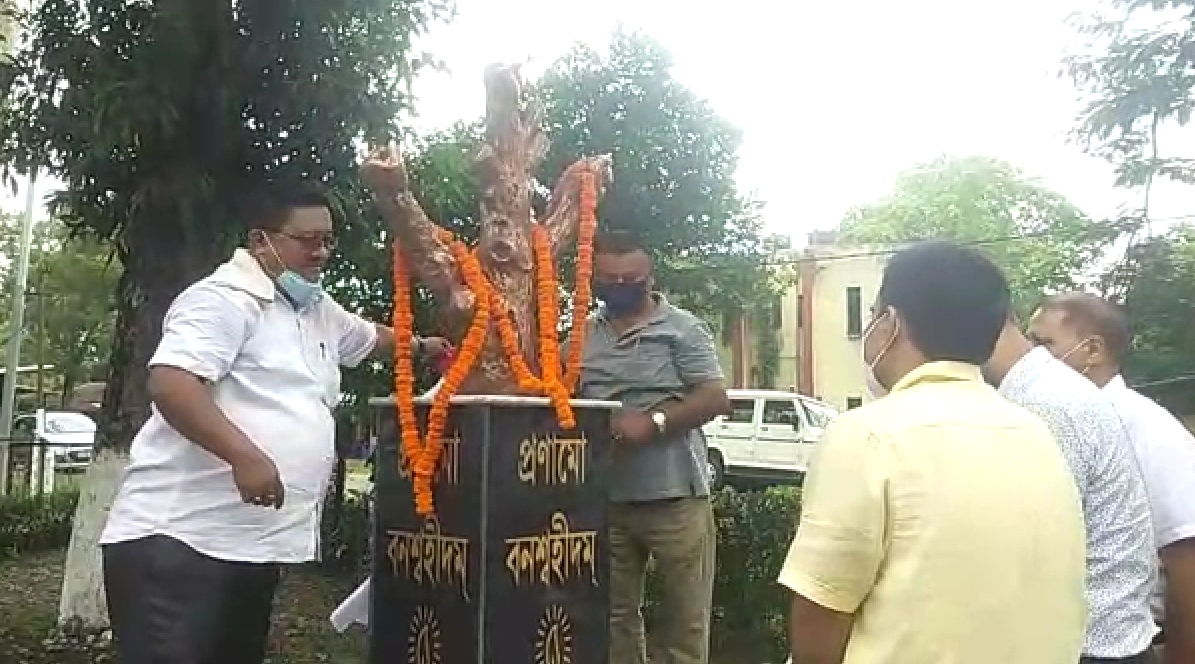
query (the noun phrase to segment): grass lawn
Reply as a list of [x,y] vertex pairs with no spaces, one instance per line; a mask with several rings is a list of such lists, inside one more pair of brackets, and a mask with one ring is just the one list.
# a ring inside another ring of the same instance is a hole
[[[109,649],[97,647],[82,651],[65,651],[48,639],[55,625],[64,551],[54,551],[0,562],[0,664],[115,664],[119,661]],[[296,568],[285,572],[276,603],[268,664],[363,664],[366,660],[366,640],[358,628],[345,635],[336,634],[327,620],[330,611],[357,585],[354,579],[330,577],[312,568]]]

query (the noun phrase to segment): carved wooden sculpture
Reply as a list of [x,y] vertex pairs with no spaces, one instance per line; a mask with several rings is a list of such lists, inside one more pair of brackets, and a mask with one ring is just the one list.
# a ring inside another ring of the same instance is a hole
[[[538,105],[524,96],[517,67],[494,65],[486,69],[486,142],[477,158],[480,171],[480,235],[476,253],[489,283],[504,298],[508,311],[491,313],[509,315],[517,334],[520,350],[531,371],[538,374],[535,262],[532,249],[532,224],[541,224],[548,232],[554,258],[575,239],[578,225],[582,177],[595,175],[599,196],[611,179],[611,159],[609,155],[579,159],[566,169],[553,191],[544,219],[535,220],[531,202],[534,170],[546,152],[547,140],[540,131],[541,115]],[[450,336],[457,342],[472,318],[475,303],[473,293],[464,285],[460,268],[448,247],[438,236],[440,227],[428,219],[409,187],[401,156],[393,147],[375,152],[363,166],[363,177],[371,188],[412,272],[433,292]],[[460,393],[517,394],[520,390],[491,319],[483,349],[473,370],[461,386]]]

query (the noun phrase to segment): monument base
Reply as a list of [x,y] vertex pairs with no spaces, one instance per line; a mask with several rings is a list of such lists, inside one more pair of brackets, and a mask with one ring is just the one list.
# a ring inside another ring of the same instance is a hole
[[[435,515],[424,518],[415,515],[410,469],[403,459],[393,398],[372,400],[379,419],[375,536],[370,625],[370,664],[606,664],[608,656],[608,569],[607,496],[609,416],[616,402],[572,400],[578,428],[562,432],[548,398],[466,395],[453,398],[441,457],[434,483]],[[424,431],[429,404],[417,399],[417,416]]]

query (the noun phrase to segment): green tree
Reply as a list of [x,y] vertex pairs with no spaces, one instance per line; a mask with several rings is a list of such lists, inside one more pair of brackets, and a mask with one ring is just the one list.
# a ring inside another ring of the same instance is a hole
[[[55,366],[49,377],[64,404],[76,386],[85,381],[95,368],[106,361],[110,350],[114,321],[115,289],[120,269],[111,250],[93,239],[80,236],[72,237],[63,225],[53,220],[35,225],[21,353],[22,365],[39,362]],[[0,255],[15,257],[19,242],[19,223],[10,218],[0,228]],[[8,319],[11,310],[12,288],[7,288],[0,297],[0,314],[3,318],[5,344],[11,332]],[[12,279],[11,269],[2,273],[6,283]]]
[[[1158,132],[1170,126],[1184,126],[1190,121],[1195,102],[1195,2],[1191,0],[1111,0],[1079,21],[1076,28],[1087,40],[1085,47],[1065,58],[1066,72],[1082,95],[1084,101],[1073,134],[1088,151],[1106,159],[1116,167],[1116,185],[1143,190],[1144,198],[1139,220],[1147,224],[1151,186],[1158,175],[1187,183],[1195,182],[1195,159],[1161,154]],[[1156,11],[1164,10],[1167,21]]]
[[[34,228],[21,355],[21,364],[43,363],[55,366],[46,376],[46,389],[55,389],[63,403],[67,401],[75,386],[86,381],[91,373],[108,358],[114,321],[115,287],[120,268],[110,250],[93,239],[72,236],[62,224],[52,220],[36,224]],[[6,284],[11,283],[15,257],[19,249],[20,221],[13,217],[5,217],[0,223],[0,254],[10,259],[0,274]],[[13,292],[11,287],[0,291],[0,323],[3,327],[3,338],[6,345],[11,331],[9,319]]]
[[[1125,370],[1132,380],[1166,381],[1195,371],[1195,352],[1189,324],[1195,311],[1189,293],[1195,274],[1195,256],[1191,226],[1182,226],[1160,236],[1150,222],[1151,189],[1159,177],[1188,184],[1195,183],[1195,158],[1166,150],[1165,139],[1190,123],[1195,106],[1195,0],[1111,0],[1082,18],[1077,29],[1089,39],[1085,48],[1066,59],[1066,70],[1085,101],[1073,132],[1085,149],[1109,161],[1116,169],[1116,185],[1142,192],[1141,209],[1133,215],[1134,230],[1123,252],[1100,279],[1103,294],[1125,304],[1135,332],[1134,347]],[[1195,390],[1185,388],[1193,382],[1185,381],[1166,388],[1168,406],[1195,404]]]
[[[94,239],[59,237],[35,257],[33,286],[35,290],[33,297],[34,334],[41,336],[45,363],[54,364],[62,403],[67,403],[76,386],[86,381],[95,368],[106,362],[110,353],[115,322],[115,287],[118,282],[121,266],[110,249]],[[35,340],[33,352],[25,357],[36,357],[37,347]]]
[[442,0],[277,0],[128,2],[124,0],[44,0],[29,19],[29,38],[15,58],[16,76],[2,114],[4,163],[20,172],[37,166],[66,181],[67,187],[56,200],[55,211],[72,228],[88,231],[112,243],[123,269],[117,293],[115,333],[101,423],[101,452],[89,471],[95,484],[80,503],[64,587],[62,618],[69,626],[102,627],[94,541],[120,465],[119,455],[105,450],[126,447],[149,410],[144,368],[159,338],[161,319],[174,296],[189,283],[209,272],[224,256],[241,231],[241,204],[266,182],[323,181],[339,196],[339,215],[350,238],[362,228],[365,196],[355,178],[359,141],[383,139],[398,134],[397,121],[410,106],[409,81],[426,59],[411,54],[411,37],[448,9]]
[[1007,272],[1017,308],[1023,313],[1045,293],[1079,287],[1097,259],[1119,233],[1115,224],[1096,224],[1062,196],[1023,175],[1007,163],[983,157],[955,159],[942,158],[900,174],[892,193],[880,201],[852,209],[839,227],[847,239],[862,243],[892,245],[933,238],[946,238],[979,245]]
[[1190,350],[1195,347],[1195,331],[1189,323],[1195,319],[1195,296],[1191,287],[1195,282],[1195,227],[1185,224],[1159,237],[1132,246],[1127,261],[1130,288],[1126,294],[1124,304],[1134,327],[1135,345],[1128,372],[1132,378],[1140,380],[1158,380],[1170,378],[1177,373],[1195,373],[1195,358]]
[[639,234],[657,255],[657,281],[679,301],[712,317],[768,296],[775,286],[766,267],[759,207],[740,193],[734,181],[741,135],[703,100],[672,76],[672,58],[659,44],[642,35],[618,31],[605,54],[581,45],[555,63],[534,88],[544,104],[544,114],[551,145],[540,172],[540,181],[550,183],[565,166],[581,154],[613,154],[615,178],[598,211],[603,227],[632,229]]

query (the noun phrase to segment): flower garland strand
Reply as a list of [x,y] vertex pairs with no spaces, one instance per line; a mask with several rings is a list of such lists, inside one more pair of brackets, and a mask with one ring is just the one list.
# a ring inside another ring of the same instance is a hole
[[573,429],[577,425],[569,401],[570,394],[561,381],[561,368],[559,354],[557,327],[559,319],[559,295],[552,258],[550,237],[543,226],[535,225],[532,230],[533,248],[536,265],[536,287],[540,361],[543,387],[554,407],[560,426],[565,429]]
[[461,268],[466,285],[478,296],[473,318],[456,357],[446,373],[429,410],[426,436],[421,441],[413,401],[413,365],[411,353],[412,325],[410,282],[405,260],[399,247],[395,246],[394,271],[395,386],[395,393],[399,415],[404,456],[411,471],[416,511],[421,517],[434,513],[432,482],[443,451],[443,435],[451,399],[466,378],[479,357],[487,332],[490,312],[487,283],[478,262],[460,242],[450,244]]
[[563,381],[565,389],[570,393],[574,391],[579,380],[587,326],[588,312],[592,295],[591,290],[593,245],[597,224],[596,217],[597,195],[596,178],[592,170],[587,170],[581,177],[579,196],[579,221],[578,244],[572,319],[572,332]]
[[504,299],[491,286],[491,309],[492,315],[497,317],[497,327],[502,348],[508,359],[513,373],[521,390],[530,393],[542,393],[544,389],[543,382],[532,374],[521,351],[515,330],[507,312],[508,308]]
[[396,243],[393,250],[394,300],[392,323],[395,335],[395,362],[394,387],[401,434],[402,456],[399,461],[413,471],[417,461],[421,456],[423,447],[419,435],[413,400],[413,389],[414,381],[412,363],[413,316],[411,309],[410,283],[405,260],[401,249]]
[[414,408],[412,342],[413,334],[410,276],[401,248],[396,244],[393,258],[395,354],[395,394],[402,438],[402,455],[411,471],[416,511],[421,516],[434,514],[433,479],[443,452],[443,435],[452,398],[469,375],[482,352],[491,319],[495,321],[501,345],[522,392],[546,394],[551,400],[559,423],[563,429],[575,429],[576,423],[569,398],[579,378],[591,292],[593,240],[596,229],[596,176],[591,169],[581,174],[579,197],[579,226],[576,283],[573,305],[573,334],[566,362],[561,366],[558,341],[559,299],[550,239],[547,230],[538,224],[531,227],[535,265],[539,362],[543,378],[534,376],[520,350],[518,336],[508,314],[505,301],[487,280],[476,254],[446,229],[437,229],[437,237],[448,246],[461,270],[463,280],[474,297],[474,314],[457,355],[445,373],[428,415],[427,432],[421,440]]

